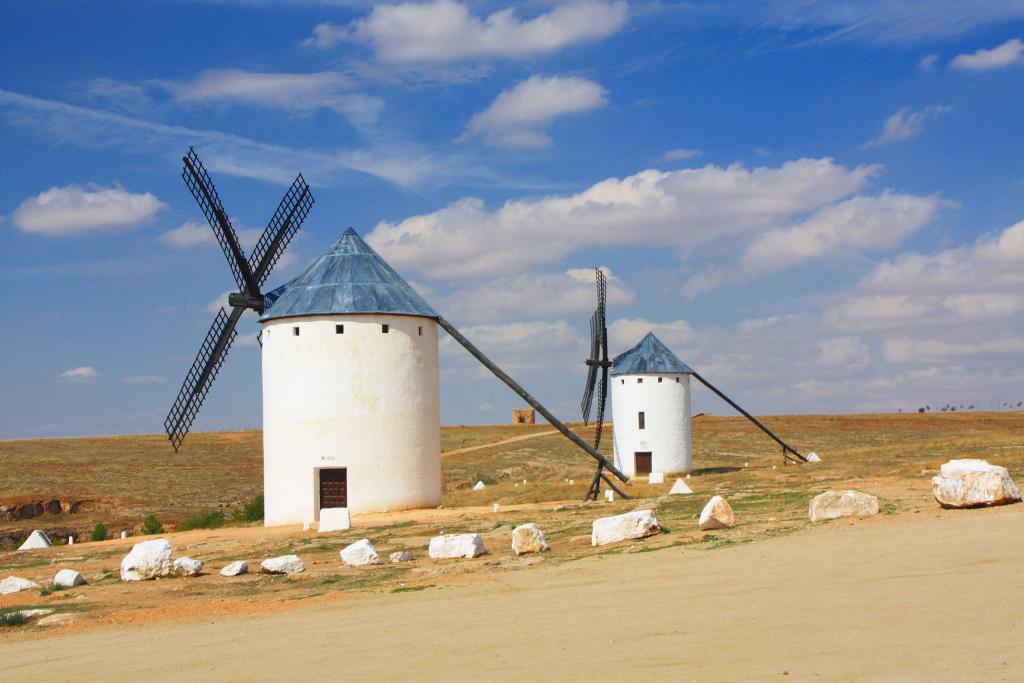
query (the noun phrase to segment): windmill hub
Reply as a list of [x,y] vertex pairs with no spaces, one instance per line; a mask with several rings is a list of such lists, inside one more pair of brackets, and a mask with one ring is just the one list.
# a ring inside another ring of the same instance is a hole
[[265,301],[263,294],[255,295],[243,292],[229,293],[228,300],[229,307],[240,307],[253,310],[260,314],[264,313]]

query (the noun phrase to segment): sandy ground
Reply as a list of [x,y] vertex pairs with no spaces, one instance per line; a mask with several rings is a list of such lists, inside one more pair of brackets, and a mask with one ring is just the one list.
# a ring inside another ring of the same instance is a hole
[[94,680],[324,680],[354,679],[473,680],[928,680],[1020,680],[1024,574],[1024,505],[984,510],[935,512],[829,523],[792,535],[720,550],[669,549],[590,558],[531,571],[481,576],[479,581],[407,593],[373,593],[347,600],[298,605],[290,611],[245,617],[219,616],[81,631],[40,633],[38,639],[0,644],[0,660],[7,680],[47,677]]

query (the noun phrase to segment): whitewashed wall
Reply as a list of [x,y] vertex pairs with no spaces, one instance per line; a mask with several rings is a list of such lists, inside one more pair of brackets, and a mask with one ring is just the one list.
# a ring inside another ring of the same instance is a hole
[[[350,315],[346,316],[313,316],[272,320],[264,324],[262,358],[263,367],[265,524],[269,526],[318,520],[317,468],[347,467],[349,511],[355,513],[438,506],[441,501],[439,386],[437,327],[433,319],[388,315]],[[334,332],[337,324],[344,324],[344,334]],[[381,333],[382,323],[391,326],[388,334]],[[295,326],[300,328],[299,337],[292,334]]]
[[[662,374],[616,375],[611,377],[611,390],[615,465],[627,476],[636,476],[634,452],[652,452],[652,471],[667,473],[689,473],[692,467],[690,375],[680,373]],[[645,429],[639,429],[638,415],[641,411],[645,413]]]

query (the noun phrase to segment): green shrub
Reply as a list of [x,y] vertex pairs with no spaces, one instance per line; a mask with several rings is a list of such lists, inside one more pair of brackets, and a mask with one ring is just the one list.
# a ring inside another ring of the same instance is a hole
[[95,542],[96,541],[102,541],[107,540],[108,536],[107,529],[103,523],[97,523],[94,528],[91,535],[91,540]]
[[164,528],[157,518],[151,514],[144,518],[141,531],[143,535],[155,535],[164,533]]
[[264,519],[264,496],[261,494],[255,497],[243,507],[243,521],[252,522],[260,521]]
[[18,611],[7,612],[0,614],[0,626],[19,626],[24,624],[27,622],[27,618]]
[[225,520],[223,511],[220,510],[206,513],[186,519],[176,526],[176,531],[184,531],[196,529],[211,529],[223,526]]

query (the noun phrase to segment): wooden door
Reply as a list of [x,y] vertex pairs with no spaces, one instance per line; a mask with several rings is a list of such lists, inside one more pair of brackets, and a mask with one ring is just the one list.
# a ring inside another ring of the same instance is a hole
[[320,508],[342,508],[347,507],[347,470],[343,468],[319,469],[319,486]]
[[649,475],[652,471],[652,452],[635,452],[635,470],[637,475]]

